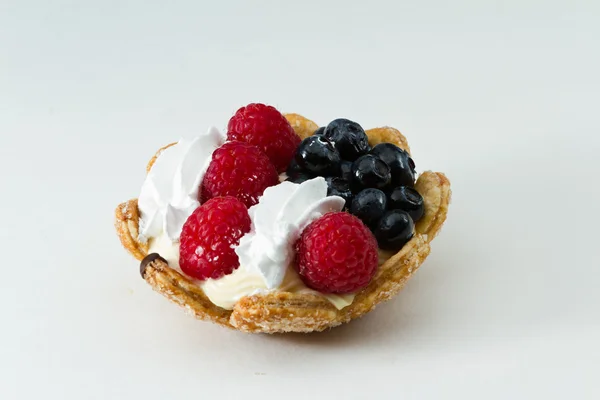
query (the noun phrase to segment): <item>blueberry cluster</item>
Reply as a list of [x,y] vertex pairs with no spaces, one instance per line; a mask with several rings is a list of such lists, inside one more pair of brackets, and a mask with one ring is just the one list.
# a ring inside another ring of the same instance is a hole
[[296,150],[295,157],[287,168],[288,181],[300,183],[318,176],[324,176],[328,184],[328,195],[336,195],[345,198],[347,210],[358,217],[371,229],[378,241],[379,247],[390,250],[399,250],[413,235],[414,223],[422,217],[424,212],[423,197],[414,189],[415,177],[415,163],[407,152],[391,143],[381,143],[371,148],[366,133],[358,123],[345,119],[336,119],[325,127],[321,127],[311,136],[303,140]]

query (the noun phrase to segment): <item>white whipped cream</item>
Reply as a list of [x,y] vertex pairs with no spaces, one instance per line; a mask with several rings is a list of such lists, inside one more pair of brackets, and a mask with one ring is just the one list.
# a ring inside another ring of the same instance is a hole
[[174,242],[178,241],[185,221],[200,204],[198,200],[199,187],[212,158],[212,154],[225,140],[225,136],[216,128],[212,127],[205,133],[190,141],[182,139],[175,145],[165,149],[155,162],[152,168],[147,175],[138,198],[138,207],[140,211],[140,241],[145,242],[151,238],[157,238],[164,233],[170,241]]
[[[241,266],[230,274],[218,279],[209,279],[201,283],[201,287],[209,299],[216,305],[229,310],[243,297],[271,290],[318,293],[307,288],[301,281],[297,273],[291,266],[295,255],[293,246],[304,228],[327,212],[342,211],[345,202],[343,198],[336,196],[327,196],[327,185],[323,177],[318,177],[300,184],[284,182],[266,189],[258,204],[248,210],[252,222],[251,231],[243,236],[235,250]],[[338,308],[342,308],[352,303],[354,295],[323,295]]]
[[[212,302],[222,308],[231,309],[242,297],[275,290],[321,295],[339,309],[351,305],[355,294],[338,295],[320,293],[306,287],[292,266],[294,255],[293,245],[305,227],[326,213],[343,210],[344,199],[337,196],[327,196],[327,185],[323,177],[318,177],[300,184],[284,182],[266,189],[258,204],[248,209],[252,224],[251,231],[243,236],[235,250],[240,260],[240,267],[231,273],[218,279],[194,280]],[[149,253],[157,253],[167,260],[170,267],[182,273],[179,262],[179,238],[183,225],[191,213],[199,206],[198,197],[199,186],[212,157],[212,152],[226,140],[216,128],[211,128],[206,134],[191,141],[182,140],[165,150],[157,159],[145,181],[138,202],[141,215],[140,222],[140,239],[149,241]]]
[[280,286],[283,281],[286,272],[294,257],[293,245],[302,231],[306,226],[326,213],[334,211],[342,211],[345,201],[340,196],[327,196],[327,184],[324,178],[318,177],[299,184],[288,182],[283,182],[278,185],[267,188],[257,204],[249,209],[249,214],[252,222],[251,231],[242,237],[235,251],[239,258],[241,267],[239,267],[262,276],[267,289],[274,289]]

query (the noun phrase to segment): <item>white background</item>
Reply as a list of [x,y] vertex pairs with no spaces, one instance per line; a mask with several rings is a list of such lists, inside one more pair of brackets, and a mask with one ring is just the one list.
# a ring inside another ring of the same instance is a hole
[[[496,1],[248,1],[4,1],[0,2],[0,188],[2,272],[0,283],[0,399],[346,398],[351,399],[509,399],[598,399],[600,354],[599,159],[600,144],[599,81],[600,6],[598,2]],[[454,196],[447,225],[434,243],[431,257],[398,297],[361,320],[319,335],[246,335],[191,319],[151,290],[139,277],[138,264],[121,248],[112,225],[115,205],[138,195],[148,158],[163,144],[204,131],[210,125],[224,127],[235,109],[251,101],[269,102],[284,111],[298,112],[323,124],[337,117],[350,117],[366,127],[393,125],[408,136],[418,168],[445,171],[453,183]]]

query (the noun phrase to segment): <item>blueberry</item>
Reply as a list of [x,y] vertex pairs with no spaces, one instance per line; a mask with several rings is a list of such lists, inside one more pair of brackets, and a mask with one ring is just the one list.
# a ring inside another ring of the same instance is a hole
[[349,207],[352,201],[352,197],[353,195],[351,191],[349,182],[341,178],[337,177],[325,177],[328,187],[327,196],[333,196],[333,195],[342,197],[345,201],[345,207]]
[[405,186],[398,186],[389,193],[389,200],[388,204],[390,209],[400,209],[406,211],[411,217],[414,222],[416,222],[424,215],[424,208],[423,197],[413,188]]
[[325,176],[333,176],[338,174],[340,166],[340,155],[333,143],[323,136],[310,136],[302,141],[296,151],[295,159],[299,167],[309,173]]
[[414,162],[408,153],[404,150],[391,143],[381,143],[373,147],[369,154],[376,156],[386,163],[391,168],[392,182],[394,186],[414,186],[415,178],[415,166]]
[[351,183],[355,191],[365,188],[382,188],[386,186],[390,183],[391,176],[390,169],[387,164],[380,159],[372,155],[368,154],[362,156],[355,161],[352,166],[352,179]]
[[351,205],[349,209],[350,213],[361,219],[365,224],[371,228],[374,228],[386,211],[387,198],[384,192],[378,189],[369,188],[363,190],[354,196]]
[[294,157],[292,159],[286,170],[286,174],[289,178],[289,176],[293,176],[303,172],[303,171],[297,163]]
[[314,176],[304,173],[298,173],[287,177],[286,181],[297,183],[299,184],[314,178]]
[[349,183],[352,179],[352,165],[353,163],[349,161],[342,160],[340,166],[340,177],[348,181]]
[[367,135],[363,129],[358,123],[345,119],[337,119],[329,123],[324,132],[324,136],[331,140],[340,153],[342,159],[350,161],[354,161],[359,157],[369,152],[370,148]]
[[409,214],[402,210],[396,210],[386,212],[380,220],[374,232],[374,234],[377,239],[379,247],[383,249],[398,251],[413,237],[414,223]]
[[313,134],[313,135],[317,135],[318,136],[323,135],[324,131],[325,131],[325,127],[319,127]]

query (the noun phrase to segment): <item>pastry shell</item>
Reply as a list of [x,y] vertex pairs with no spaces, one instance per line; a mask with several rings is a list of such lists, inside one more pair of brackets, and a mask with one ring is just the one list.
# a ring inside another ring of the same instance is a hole
[[[323,297],[315,294],[278,291],[247,296],[240,299],[231,310],[226,310],[213,304],[198,286],[185,276],[168,266],[167,262],[158,255],[148,255],[148,245],[139,241],[139,212],[136,198],[118,205],[115,214],[115,226],[120,240],[125,249],[138,260],[143,260],[141,271],[143,277],[152,288],[183,308],[198,319],[211,321],[226,327],[254,333],[301,332],[321,331],[341,324],[362,316],[375,308],[377,304],[389,300],[398,293],[430,253],[430,244],[440,230],[446,218],[451,195],[450,182],[443,173],[427,171],[418,176],[415,187],[424,198],[425,212],[423,218],[416,223],[414,237],[396,254],[380,250],[380,265],[370,284],[359,292],[351,305],[339,310]],[[366,130],[371,146],[384,142],[391,142],[410,152],[407,139],[397,130],[389,126]],[[318,128],[317,124],[297,114],[285,114],[288,120],[301,139],[310,136]],[[162,151],[173,144],[160,149],[147,166],[148,172]]]

